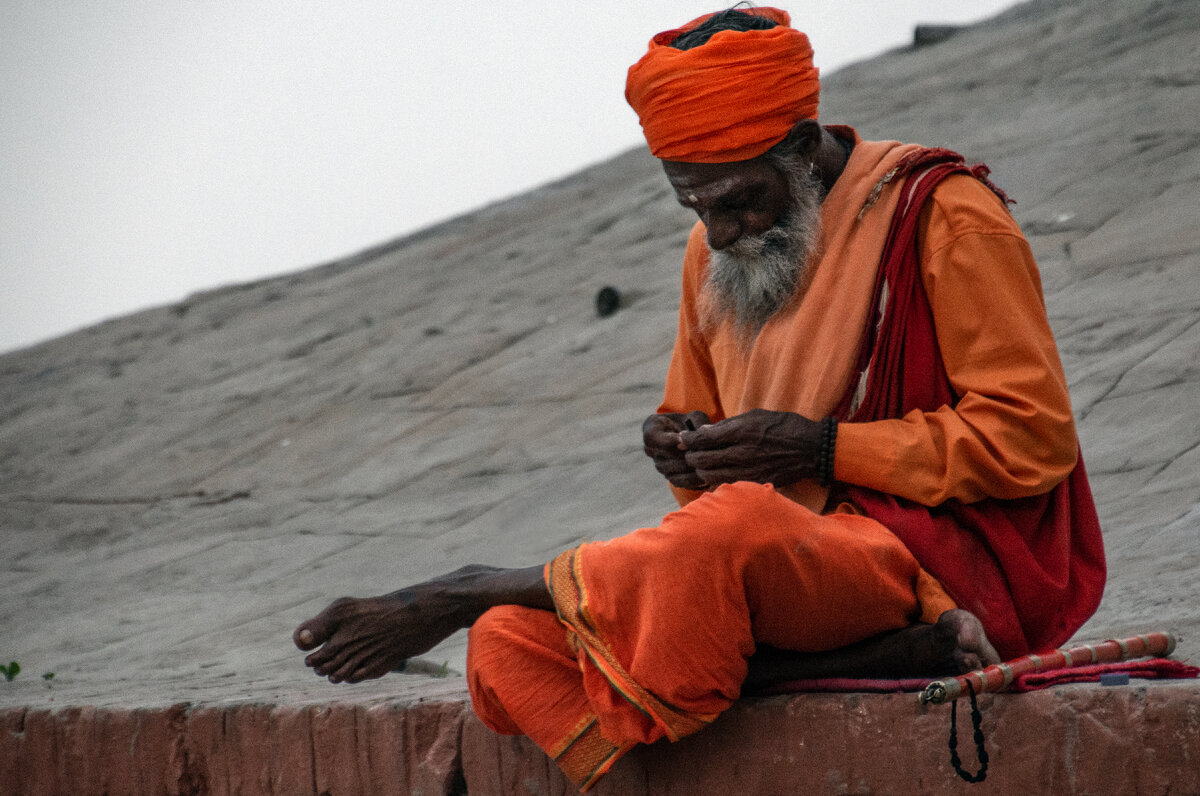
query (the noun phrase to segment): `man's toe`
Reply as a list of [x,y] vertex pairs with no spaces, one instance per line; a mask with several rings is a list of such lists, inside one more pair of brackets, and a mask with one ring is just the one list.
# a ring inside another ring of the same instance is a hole
[[300,624],[293,633],[293,641],[298,648],[304,651],[310,651],[324,643],[332,636],[334,628],[334,613],[339,606],[349,598],[340,598],[316,616]]
[[318,616],[299,625],[293,633],[293,641],[300,650],[307,651],[313,650],[328,639],[328,632]]
[[297,627],[293,634],[293,640],[295,645],[301,650],[306,651],[313,649],[316,645],[316,638],[312,630],[306,622]]

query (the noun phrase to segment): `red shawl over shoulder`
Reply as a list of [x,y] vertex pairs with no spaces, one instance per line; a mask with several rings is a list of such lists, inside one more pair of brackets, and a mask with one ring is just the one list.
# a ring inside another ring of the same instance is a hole
[[[928,572],[935,576],[960,606],[979,616],[991,641],[1004,659],[1059,646],[1096,610],[1106,576],[1101,531],[1081,456],[1073,472],[1049,493],[1021,499],[986,499],[967,504],[953,499],[933,508],[862,487],[848,486],[848,499],[899,537]],[[967,168],[958,154],[944,149],[927,149],[907,158],[900,173],[909,173],[885,246],[872,305],[879,308],[859,356],[858,373],[868,372],[865,397],[856,407],[853,386],[834,414],[848,422],[898,418],[913,410],[932,411],[958,402],[939,351],[932,313],[921,281],[915,239],[921,207],[942,177],[964,172],[986,181],[986,167]]]

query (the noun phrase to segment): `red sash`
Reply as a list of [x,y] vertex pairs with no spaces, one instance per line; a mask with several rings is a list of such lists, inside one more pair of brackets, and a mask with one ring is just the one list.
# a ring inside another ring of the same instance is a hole
[[[933,508],[863,487],[847,486],[849,500],[896,534],[961,607],[977,616],[1003,659],[1060,646],[1091,616],[1099,603],[1106,576],[1101,532],[1082,457],[1070,475],[1050,492],[1033,497],[1006,500],[990,498],[967,504],[954,499]],[[908,158],[898,173],[909,173],[885,246],[872,304],[876,311],[859,356],[857,373],[868,372],[865,395],[855,408],[855,382],[834,415],[850,422],[898,418],[912,410],[932,411],[958,401],[947,375],[937,342],[933,317],[921,280],[915,239],[921,208],[941,178],[958,173],[972,174],[1005,198],[986,178],[986,166],[966,167],[961,156],[946,149],[925,149]]]

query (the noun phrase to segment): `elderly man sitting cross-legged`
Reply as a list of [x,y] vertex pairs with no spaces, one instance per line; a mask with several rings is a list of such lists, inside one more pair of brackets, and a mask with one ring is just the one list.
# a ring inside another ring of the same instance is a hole
[[747,690],[782,680],[827,676],[892,677],[956,673],[1064,642],[1096,608],[1106,578],[1100,532],[1078,449],[1066,384],[1047,320],[1031,251],[983,168],[968,169],[951,151],[862,140],[853,129],[817,123],[818,80],[807,38],[777,9],[725,11],[658,35],[628,76],[627,95],[679,201],[699,215],[685,254],[679,326],[662,405],[643,425],[644,447],[682,505],[657,526],[568,550],[543,566],[509,571],[475,566],[377,598],[339,600],[297,628],[294,639],[317,674],[342,683],[382,676],[462,627],[470,626],[467,675],[475,712],[497,732],[529,735],[585,791],[631,746],[696,732]]

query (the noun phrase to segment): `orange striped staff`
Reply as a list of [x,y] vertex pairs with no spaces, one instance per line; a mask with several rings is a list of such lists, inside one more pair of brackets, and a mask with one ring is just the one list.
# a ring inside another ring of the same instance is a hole
[[[919,696],[921,704],[952,703],[949,740],[948,744],[951,766],[960,778],[969,783],[977,783],[986,780],[989,762],[982,729],[982,717],[976,702],[976,693],[1000,692],[1012,685],[1017,678],[1026,675],[1105,663],[1114,663],[1143,657],[1169,655],[1175,649],[1176,640],[1170,633],[1156,632],[1121,640],[1109,640],[1099,644],[1057,650],[1043,654],[1032,654],[950,679],[932,681]],[[964,769],[957,750],[957,699],[965,691],[970,699],[973,736],[979,767],[974,774]]]
[[969,690],[976,694],[1000,692],[1009,687],[1017,677],[1028,674],[1100,663],[1118,662],[1144,657],[1160,657],[1169,655],[1175,650],[1176,640],[1170,633],[1154,632],[1120,640],[1109,640],[1102,643],[1052,651],[1048,653],[1028,655],[950,679],[934,680],[919,695],[920,704],[942,704],[956,699]]

